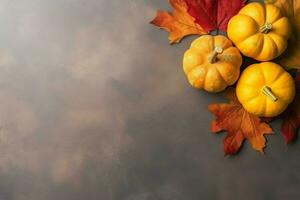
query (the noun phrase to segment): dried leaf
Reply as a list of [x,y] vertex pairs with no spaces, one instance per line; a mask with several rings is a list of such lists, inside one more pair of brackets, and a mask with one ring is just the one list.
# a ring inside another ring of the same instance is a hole
[[188,35],[198,34],[202,35],[203,34],[207,34],[208,32],[203,29],[200,25],[196,23],[194,18],[188,14],[187,9],[187,5],[184,0],[170,0],[169,2],[174,9],[173,13],[171,13],[164,11],[157,11],[157,15],[154,20],[153,19],[150,23],[154,25],[164,29],[169,32],[170,32],[169,39],[170,43],[176,43],[180,42],[182,38]]
[[258,117],[254,115],[247,112],[238,101],[234,90],[229,90],[225,93],[230,102],[226,104],[224,103],[217,104],[213,104],[209,105],[209,109],[217,118],[212,122],[212,126],[211,128],[212,132],[218,132],[224,130],[228,133],[224,140],[224,150],[225,154],[234,154],[238,152],[245,139],[248,139],[254,149],[262,153],[265,146],[266,140],[264,136],[266,134],[273,134],[272,128],[268,124],[264,122]]
[[[272,0],[276,6],[280,7],[283,13],[289,18],[292,28],[292,33],[291,37],[289,41],[288,47],[284,54],[277,59],[278,63],[279,63],[287,68],[300,68],[300,1],[298,0]],[[264,1],[268,2],[271,0],[266,0]]]
[[231,17],[238,13],[239,10],[245,5],[246,1],[244,0],[229,0],[231,1],[225,0],[185,0],[188,6],[188,13],[195,18],[197,23],[201,25],[206,31],[210,31],[219,29],[225,32],[227,31],[227,24]]
[[281,128],[281,131],[284,137],[284,139],[287,144],[292,142],[296,139],[299,126],[300,126],[300,72],[299,75],[296,76],[295,81],[297,89],[297,94],[293,102],[285,112],[283,115],[283,120]]

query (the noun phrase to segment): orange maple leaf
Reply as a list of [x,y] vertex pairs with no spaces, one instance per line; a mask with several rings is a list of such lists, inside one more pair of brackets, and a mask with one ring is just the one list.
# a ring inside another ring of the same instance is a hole
[[268,124],[264,122],[258,117],[254,115],[247,112],[238,101],[236,96],[235,91],[230,89],[225,92],[226,97],[231,101],[229,103],[213,104],[209,105],[209,110],[217,117],[212,123],[211,130],[216,133],[224,130],[228,133],[224,140],[224,149],[225,155],[230,154],[234,154],[238,152],[242,145],[245,139],[248,139],[254,149],[262,153],[265,146],[266,140],[264,136],[266,134],[273,134],[273,130]]
[[174,9],[173,13],[170,13],[166,11],[157,11],[157,15],[154,20],[153,19],[150,23],[154,25],[164,29],[169,32],[170,32],[169,39],[170,43],[176,43],[180,42],[182,38],[188,35],[199,34],[207,34],[208,32],[203,29],[200,25],[195,22],[195,18],[188,14],[188,7],[185,1],[183,0],[170,0],[169,2]]

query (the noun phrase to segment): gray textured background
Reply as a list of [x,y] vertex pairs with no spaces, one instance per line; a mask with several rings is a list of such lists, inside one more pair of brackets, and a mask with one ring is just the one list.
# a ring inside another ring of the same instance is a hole
[[268,147],[265,155],[256,152],[246,143],[239,155],[232,157],[223,157],[222,139],[225,135],[210,134],[209,127],[212,116],[207,110],[208,103],[224,101],[222,97],[197,91],[188,85],[181,68],[182,55],[194,37],[187,38],[180,45],[168,46],[167,33],[152,26],[148,23],[155,15],[156,9],[170,9],[166,0],[18,0],[0,0],[0,188],[0,200],[185,200],[214,199],[226,200],[299,199],[300,193],[300,146],[299,142],[287,147],[278,131],[279,123],[272,123],[278,134],[268,137]]

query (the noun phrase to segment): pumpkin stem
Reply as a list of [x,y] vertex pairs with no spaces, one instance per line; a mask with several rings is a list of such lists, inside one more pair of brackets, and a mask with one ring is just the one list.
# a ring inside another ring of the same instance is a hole
[[266,23],[266,24],[260,27],[260,31],[261,33],[265,33],[266,34],[267,33],[273,28],[271,23]]
[[210,56],[209,61],[211,64],[215,62],[216,62],[217,55],[223,52],[223,48],[218,46],[216,46],[214,50],[212,55]]
[[274,102],[276,102],[278,99],[272,91],[270,87],[266,86],[265,85],[262,89],[263,94],[264,94],[268,97]]

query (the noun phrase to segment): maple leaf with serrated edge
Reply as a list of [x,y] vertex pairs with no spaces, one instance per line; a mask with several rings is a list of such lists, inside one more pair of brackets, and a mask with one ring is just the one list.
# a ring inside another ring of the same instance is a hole
[[281,127],[281,131],[284,137],[284,139],[287,144],[292,142],[296,139],[299,126],[300,126],[300,71],[298,71],[298,73],[295,79],[295,84],[297,89],[297,93],[295,98],[293,102],[284,113],[283,116],[283,121]]
[[217,30],[221,30],[225,32],[227,32],[227,26],[228,22],[232,17],[238,13],[241,8],[245,5],[247,1],[243,0],[185,0],[188,6],[188,10],[189,14],[195,18],[197,23],[207,31]]
[[288,17],[291,24],[292,30],[291,36],[288,42],[288,46],[287,49],[276,61],[286,68],[296,68],[300,69],[300,1],[298,0],[265,0],[266,3],[273,3],[281,9],[282,13]]
[[231,101],[228,103],[224,103],[212,104],[208,107],[210,111],[215,115],[216,119],[212,121],[211,130],[212,132],[217,133],[221,131],[225,131],[228,133],[224,140],[224,149],[225,155],[237,153],[240,149],[245,139],[249,140],[252,148],[262,153],[264,148],[265,148],[266,140],[264,136],[266,134],[273,134],[273,130],[268,124],[264,122],[258,117],[254,115],[247,112],[238,101],[233,88],[229,88],[224,92],[225,96]]
[[183,0],[170,0],[169,2],[174,9],[173,13],[170,13],[166,11],[157,11],[157,14],[154,20],[153,19],[150,23],[154,25],[164,29],[170,33],[169,38],[170,43],[176,43],[180,42],[182,38],[188,35],[192,35],[197,34],[201,35],[203,34],[207,34],[208,32],[203,29],[200,25],[196,23],[194,18],[190,15],[188,14],[187,10],[188,8],[186,2]]

